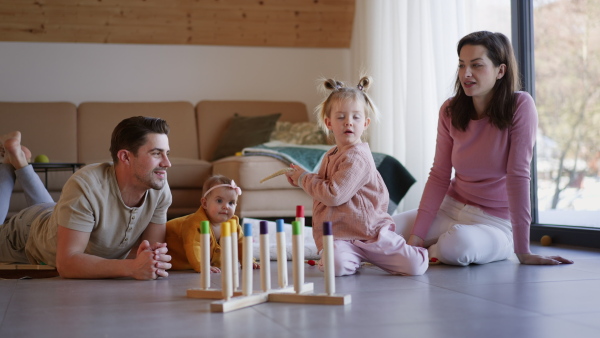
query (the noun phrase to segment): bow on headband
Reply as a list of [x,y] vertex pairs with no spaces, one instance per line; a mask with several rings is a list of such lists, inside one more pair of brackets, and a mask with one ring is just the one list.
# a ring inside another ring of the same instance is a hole
[[238,196],[242,194],[241,188],[237,186],[233,180],[232,180],[230,184],[221,184],[213,186],[204,193],[203,198],[207,196],[211,191],[219,187],[227,187],[233,189],[237,192]]

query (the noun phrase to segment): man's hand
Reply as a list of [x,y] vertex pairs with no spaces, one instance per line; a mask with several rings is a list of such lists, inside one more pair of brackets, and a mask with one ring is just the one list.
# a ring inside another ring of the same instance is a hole
[[167,255],[168,249],[165,243],[156,243],[152,245],[146,240],[143,240],[138,248],[136,258],[134,259],[131,273],[133,278],[142,280],[155,279],[159,277],[168,277],[166,270],[170,269],[172,265],[170,264],[171,256]]

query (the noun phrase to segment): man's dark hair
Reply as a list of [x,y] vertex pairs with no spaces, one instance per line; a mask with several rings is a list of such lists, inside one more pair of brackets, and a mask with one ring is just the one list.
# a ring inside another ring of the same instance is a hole
[[117,164],[118,160],[117,153],[122,149],[127,150],[137,155],[139,148],[145,144],[147,140],[147,134],[152,133],[169,135],[169,126],[165,120],[158,118],[139,116],[135,116],[123,120],[117,125],[113,131],[111,139],[110,152],[114,163]]

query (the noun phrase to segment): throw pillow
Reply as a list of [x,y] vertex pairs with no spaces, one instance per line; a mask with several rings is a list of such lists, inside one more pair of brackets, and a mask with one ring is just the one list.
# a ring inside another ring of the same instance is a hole
[[327,139],[325,134],[321,128],[314,122],[301,122],[295,123],[284,121],[277,122],[274,130],[271,136],[271,141],[280,141],[282,142],[300,145],[328,144]]
[[225,157],[234,155],[239,152],[244,148],[249,147],[268,142],[278,119],[282,114],[278,113],[269,115],[255,116],[254,117],[234,115],[222,136],[213,156],[213,161]]

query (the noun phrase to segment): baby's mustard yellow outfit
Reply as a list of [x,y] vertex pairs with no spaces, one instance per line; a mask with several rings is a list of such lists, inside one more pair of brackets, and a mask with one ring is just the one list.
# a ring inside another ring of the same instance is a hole
[[[171,270],[187,270],[192,269],[197,272],[201,272],[200,263],[201,254],[200,227],[201,222],[208,220],[205,210],[201,206],[195,213],[170,220],[166,224],[166,241],[168,250],[168,254],[172,257],[171,262],[172,266]],[[221,247],[215,237],[212,227],[210,227],[210,265],[216,267],[221,267]],[[240,262],[242,261],[242,251],[243,235],[241,226],[239,224],[239,218],[235,215],[228,221],[234,221],[237,226],[238,238],[238,250]]]

